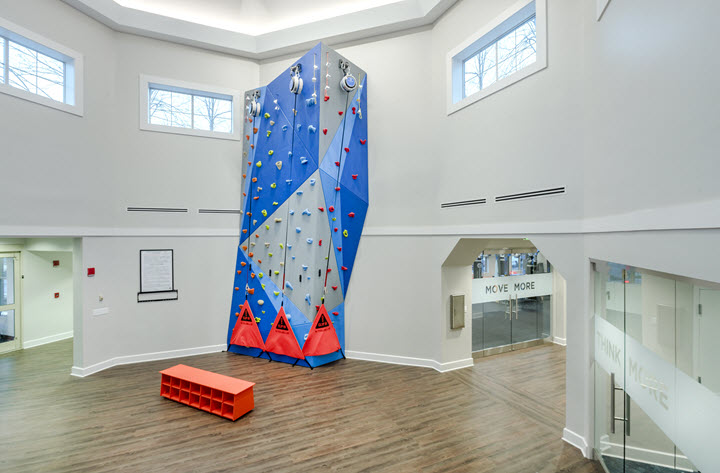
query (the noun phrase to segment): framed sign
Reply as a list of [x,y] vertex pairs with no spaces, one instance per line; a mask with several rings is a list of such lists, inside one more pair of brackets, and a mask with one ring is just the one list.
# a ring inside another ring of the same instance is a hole
[[174,300],[178,300],[178,292],[174,287],[174,255],[172,249],[156,249],[152,250],[140,250],[140,290],[138,293],[138,302],[144,302]]

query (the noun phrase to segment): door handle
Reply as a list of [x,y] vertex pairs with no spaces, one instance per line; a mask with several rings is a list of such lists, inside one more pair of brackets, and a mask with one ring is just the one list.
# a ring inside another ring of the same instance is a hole
[[[616,431],[615,426],[615,421],[620,421],[624,422],[625,435],[630,437],[630,396],[621,388],[615,386],[615,373],[610,373],[610,430],[613,435]],[[624,403],[625,417],[616,417],[616,412],[615,395],[616,391],[623,391],[624,397]]]
[[518,301],[518,297],[516,294],[515,299],[515,315],[516,321],[519,317],[519,312]]
[[630,430],[631,421],[630,396],[626,392],[624,393],[625,399],[625,435],[629,437],[631,434],[631,428]]

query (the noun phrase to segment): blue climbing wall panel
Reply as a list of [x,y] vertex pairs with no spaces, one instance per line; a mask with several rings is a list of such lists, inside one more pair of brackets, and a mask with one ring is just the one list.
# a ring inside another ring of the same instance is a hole
[[[230,352],[292,363],[299,360],[284,355],[263,353],[261,349],[230,345],[231,334],[246,298],[265,341],[282,305],[300,347],[304,345],[321,304],[325,305],[343,351],[345,347],[345,317],[344,304],[368,206],[367,77],[363,70],[322,43],[317,45],[266,86],[245,93],[246,112],[243,124],[243,186],[242,223],[227,336]],[[307,358],[307,364],[314,367],[343,358],[341,351]],[[341,87],[341,80],[348,73],[357,81],[356,89],[348,91]],[[302,79],[303,86],[299,94],[289,90],[293,74]],[[252,114],[249,107],[254,100],[260,107],[259,113]]]

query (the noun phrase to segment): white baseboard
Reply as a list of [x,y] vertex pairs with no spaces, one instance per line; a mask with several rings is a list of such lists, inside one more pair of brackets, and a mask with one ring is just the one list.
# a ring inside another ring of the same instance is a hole
[[116,357],[84,368],[73,366],[71,370],[71,375],[78,377],[84,377],[115,366],[120,365],[151,361],[161,360],[189,356],[220,352],[227,349],[227,345],[223,344],[221,345],[215,345],[185,349],[150,353]]
[[432,368],[440,372],[446,372],[454,370],[473,366],[473,359],[471,358],[453,361],[446,363],[440,363],[435,360],[391,355],[362,352],[352,351],[345,352],[347,358],[352,359],[377,362],[402,365]]
[[23,341],[22,346],[23,349],[33,348],[34,347],[62,340],[68,339],[73,337],[73,331],[68,331],[70,332],[66,332],[37,339],[31,340]]
[[589,459],[592,458],[592,453],[586,441],[583,437],[576,433],[566,428],[563,431],[563,435],[562,439],[566,442],[575,447],[581,450],[584,457]]
[[566,346],[566,338],[554,337],[552,339],[553,344],[554,343],[562,346]]

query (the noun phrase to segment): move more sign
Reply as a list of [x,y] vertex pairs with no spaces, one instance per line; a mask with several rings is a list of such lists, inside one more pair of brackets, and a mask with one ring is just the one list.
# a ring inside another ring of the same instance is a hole
[[514,276],[474,279],[472,289],[472,303],[479,303],[499,301],[517,297],[520,298],[542,296],[552,294],[552,273],[543,273],[541,274]]

